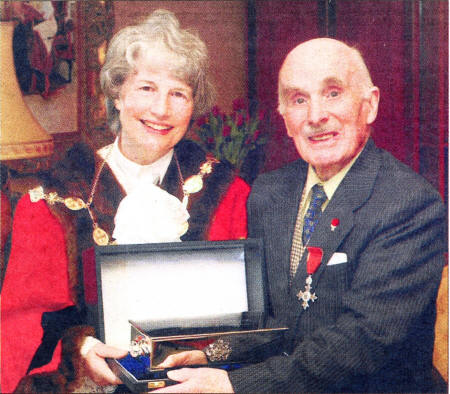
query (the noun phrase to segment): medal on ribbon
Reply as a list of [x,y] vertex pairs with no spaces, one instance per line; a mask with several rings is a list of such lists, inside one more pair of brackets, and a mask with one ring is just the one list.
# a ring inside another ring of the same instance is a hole
[[305,311],[309,306],[309,301],[313,302],[318,298],[315,294],[311,292],[312,288],[312,276],[316,271],[320,265],[323,257],[323,252],[321,248],[317,247],[307,247],[308,252],[307,263],[307,272],[308,276],[306,279],[305,291],[301,291],[297,294],[297,298],[302,302],[302,306]]

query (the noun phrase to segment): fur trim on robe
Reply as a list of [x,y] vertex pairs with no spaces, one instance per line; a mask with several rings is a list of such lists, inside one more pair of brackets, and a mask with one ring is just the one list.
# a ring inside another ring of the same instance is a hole
[[[85,296],[82,286],[83,265],[81,255],[83,251],[92,250],[92,223],[86,210],[68,212],[62,204],[51,206],[43,202],[31,203],[27,194],[22,198],[17,207],[14,222],[11,254],[2,291],[2,391],[13,391],[21,377],[25,374],[44,334],[41,321],[44,312],[61,313],[61,309],[76,306],[82,313]],[[188,208],[190,214],[189,229],[181,240],[217,240],[245,238],[247,234],[246,221],[246,202],[250,189],[246,183],[235,175],[231,167],[219,162],[214,167],[213,173],[204,178],[204,188],[198,193],[191,195]],[[56,190],[62,197],[73,196],[80,197],[87,201],[97,166],[100,162],[86,145],[79,144],[70,149],[65,158],[43,179],[46,192]],[[120,202],[125,194],[106,164],[102,172],[92,206],[99,224],[111,235],[114,227],[114,215]],[[199,172],[199,167],[205,160],[205,153],[193,142],[181,141],[175,148],[184,180]],[[164,189],[182,199],[182,191],[176,163],[172,160],[162,184]],[[56,351],[50,364],[43,366],[39,371],[53,371],[60,361],[60,352]],[[84,290],[89,279],[95,292],[95,278],[84,266]],[[54,322],[57,329],[63,327],[58,322]],[[44,301],[51,297],[51,305]],[[39,301],[27,302],[28,298]]]

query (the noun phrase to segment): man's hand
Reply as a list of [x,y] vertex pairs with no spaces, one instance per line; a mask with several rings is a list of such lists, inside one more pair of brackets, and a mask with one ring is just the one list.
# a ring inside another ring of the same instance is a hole
[[186,351],[170,355],[160,364],[157,366],[160,368],[167,368],[186,365],[203,364],[207,364],[207,359],[205,353],[199,350],[194,350],[192,351]]
[[86,362],[86,368],[89,375],[94,382],[103,386],[111,384],[122,384],[121,380],[111,371],[104,358],[121,358],[127,356],[127,350],[120,349],[106,345],[101,342],[97,342],[88,352],[84,358]]
[[181,369],[169,371],[167,375],[171,379],[181,383],[170,386],[155,391],[153,392],[166,393],[233,393],[234,391],[226,371],[220,369],[210,368],[185,368]]

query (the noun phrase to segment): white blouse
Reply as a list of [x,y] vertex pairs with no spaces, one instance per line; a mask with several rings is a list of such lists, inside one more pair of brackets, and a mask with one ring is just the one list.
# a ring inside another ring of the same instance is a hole
[[127,194],[120,203],[114,219],[115,227],[112,235],[118,244],[127,244],[181,241],[180,237],[187,231],[189,214],[179,199],[157,186],[163,180],[173,156],[173,149],[154,163],[147,165],[140,165],[126,158],[120,151],[117,138],[113,144],[100,149],[97,153],[104,159],[111,169],[115,177]]

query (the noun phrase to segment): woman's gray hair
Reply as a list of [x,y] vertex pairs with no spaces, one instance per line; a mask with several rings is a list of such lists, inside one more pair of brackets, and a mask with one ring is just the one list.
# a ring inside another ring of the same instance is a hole
[[156,10],[141,24],[125,27],[116,33],[109,44],[105,61],[100,74],[100,81],[102,89],[106,97],[107,118],[111,131],[118,133],[121,128],[119,117],[119,111],[115,108],[114,100],[118,98],[121,87],[129,74],[135,70],[135,64],[142,52],[147,48],[156,44],[162,44],[180,60],[174,66],[172,71],[175,77],[183,81],[192,88],[194,104],[192,119],[195,119],[209,110],[213,103],[214,97],[214,90],[209,80],[208,69],[208,57],[206,45],[195,33],[180,28],[178,20],[172,12],[165,10]]

